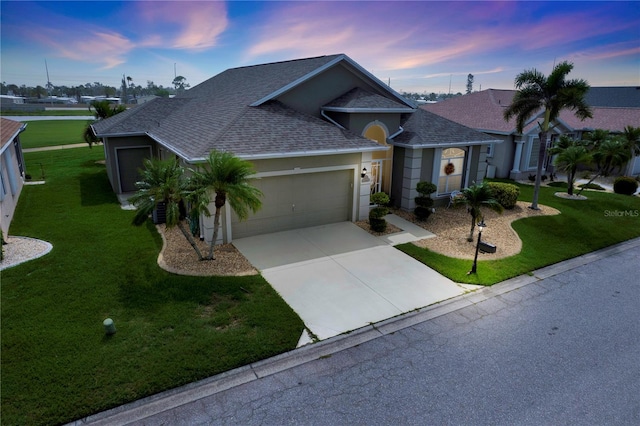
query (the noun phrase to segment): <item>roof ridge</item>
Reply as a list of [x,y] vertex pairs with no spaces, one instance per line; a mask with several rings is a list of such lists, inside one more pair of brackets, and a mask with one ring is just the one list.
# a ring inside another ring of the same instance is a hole
[[235,67],[226,70],[236,70],[249,68],[260,67],[270,65],[275,65],[289,63],[305,61],[323,58],[332,57],[337,57],[343,55],[343,53],[338,53],[340,54],[322,55],[304,58],[301,58],[286,60],[270,62],[243,66]]

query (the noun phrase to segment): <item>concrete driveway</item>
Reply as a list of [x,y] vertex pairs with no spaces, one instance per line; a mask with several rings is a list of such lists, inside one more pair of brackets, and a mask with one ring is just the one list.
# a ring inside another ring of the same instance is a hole
[[375,237],[351,222],[346,222],[251,237],[234,240],[234,245],[261,272],[264,277],[299,315],[308,329],[320,339],[324,339],[465,293],[465,289],[426,266],[394,248],[391,244],[424,238],[433,235],[420,228],[395,216],[389,216],[388,220],[399,225],[405,232],[383,237]]

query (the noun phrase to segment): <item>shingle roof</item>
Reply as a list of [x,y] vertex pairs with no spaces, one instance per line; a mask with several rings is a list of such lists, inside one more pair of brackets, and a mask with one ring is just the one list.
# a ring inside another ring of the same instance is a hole
[[212,149],[225,150],[242,157],[281,156],[332,152],[363,151],[384,148],[370,140],[340,129],[322,120],[291,109],[278,102],[270,101],[255,107],[249,105],[279,89],[338,59],[344,55],[333,55],[320,57],[229,69],[187,91],[183,95],[170,99],[157,99],[92,125],[99,136],[134,134],[146,134],[190,161],[198,161],[206,157]]
[[326,104],[323,108],[327,110],[354,111],[391,110],[395,111],[400,110],[407,112],[413,111],[413,109],[406,106],[386,97],[373,93],[358,87],[357,87]]
[[24,124],[20,122],[8,119],[2,117],[0,120],[0,136],[1,140],[0,149],[9,143],[12,142],[15,137],[21,130],[24,126]]
[[[439,115],[453,121],[475,129],[492,133],[501,133],[508,134],[515,133],[516,125],[515,117],[508,121],[504,120],[504,111],[511,103],[516,90],[509,90],[486,89],[486,90],[452,98],[433,104],[422,105],[421,108]],[[626,125],[640,126],[640,108],[604,108],[592,106],[593,118],[582,121],[576,117],[573,111],[562,110],[558,119],[575,130],[590,129],[598,128],[613,131],[622,131]],[[524,128],[525,133],[536,125],[537,120],[532,120],[531,124]]]
[[499,143],[502,141],[463,125],[457,123],[425,110],[419,109],[414,113],[402,124],[404,131],[399,135],[393,139],[393,145],[408,146],[416,148],[421,147],[430,147],[460,145],[475,145],[493,143]]
[[591,87],[585,97],[586,102],[593,107],[606,107],[629,108],[640,108],[640,87],[636,86],[626,86],[621,87]]

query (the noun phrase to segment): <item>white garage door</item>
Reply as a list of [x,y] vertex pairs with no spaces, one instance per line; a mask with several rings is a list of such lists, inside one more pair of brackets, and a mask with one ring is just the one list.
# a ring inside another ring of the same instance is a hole
[[255,214],[251,214],[245,221],[240,222],[236,215],[232,212],[232,234],[234,239],[255,235],[313,226],[350,220],[353,201],[353,170],[342,170],[336,171],[260,178],[252,183],[263,192],[262,209]]

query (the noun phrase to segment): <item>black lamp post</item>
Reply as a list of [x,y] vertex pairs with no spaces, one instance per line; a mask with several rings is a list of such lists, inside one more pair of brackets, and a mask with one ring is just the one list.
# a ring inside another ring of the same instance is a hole
[[468,275],[473,273],[474,274],[476,273],[477,267],[477,260],[479,251],[479,247],[481,240],[482,231],[486,226],[483,219],[477,224],[477,226],[479,230],[477,243],[476,247],[474,260],[471,271],[468,272]]

